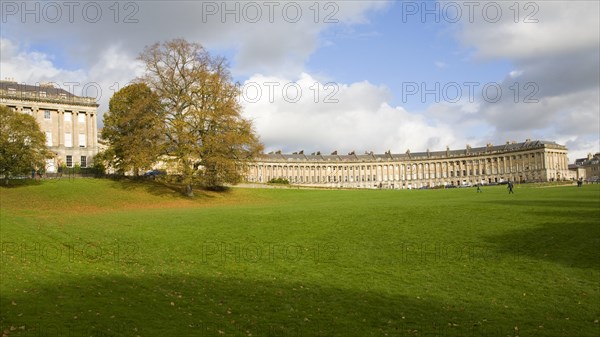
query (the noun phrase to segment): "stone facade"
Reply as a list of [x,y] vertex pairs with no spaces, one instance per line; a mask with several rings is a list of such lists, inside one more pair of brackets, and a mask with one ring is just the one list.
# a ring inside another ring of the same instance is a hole
[[600,182],[600,152],[593,155],[591,153],[585,158],[576,159],[574,164],[569,165],[569,169],[573,180],[578,180],[580,179],[589,182]]
[[293,154],[272,153],[263,155],[247,166],[246,174],[247,182],[254,183],[265,183],[272,179],[280,178],[286,179],[292,184],[313,186],[347,188],[386,188],[401,189],[446,186],[467,186],[477,184],[501,183],[509,180],[519,182],[539,182],[569,179],[567,148],[554,142],[528,140],[521,143],[508,143],[504,145],[489,145],[482,147],[441,151],[398,154],[387,153],[378,155],[373,153],[340,155],[334,152],[330,156],[317,153],[306,155],[302,152]]
[[28,85],[10,81],[0,81],[0,103],[20,112],[32,115],[39,123],[41,131],[45,133],[48,148],[56,154],[55,158],[47,162],[46,168],[47,172],[56,172],[58,165],[90,167],[94,156],[98,153],[97,130],[97,111],[98,105],[93,98],[82,97],[76,96],[62,89],[56,88],[51,85]]

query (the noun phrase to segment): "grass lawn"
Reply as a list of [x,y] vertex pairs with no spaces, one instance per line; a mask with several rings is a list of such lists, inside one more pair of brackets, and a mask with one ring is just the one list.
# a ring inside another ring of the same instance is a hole
[[4,336],[434,336],[600,336],[600,185],[550,187],[516,186],[514,195],[509,195],[505,186],[484,187],[482,194],[470,189],[394,191],[364,190],[232,189],[226,192],[204,192],[190,200],[155,183],[86,179],[29,183],[19,187],[0,188],[1,205],[0,326]]

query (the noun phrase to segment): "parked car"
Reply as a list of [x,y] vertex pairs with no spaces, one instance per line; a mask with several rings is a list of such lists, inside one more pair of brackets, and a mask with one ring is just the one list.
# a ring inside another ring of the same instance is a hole
[[144,176],[147,177],[151,178],[153,179],[159,176],[161,176],[166,175],[166,171],[160,170],[150,170],[146,172],[145,171]]

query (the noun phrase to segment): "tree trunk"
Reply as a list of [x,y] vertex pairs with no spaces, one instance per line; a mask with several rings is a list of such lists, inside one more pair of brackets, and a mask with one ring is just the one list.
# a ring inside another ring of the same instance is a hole
[[5,175],[4,181],[4,185],[7,186],[8,186],[9,182],[9,180],[8,175]]
[[191,184],[187,184],[185,188],[185,192],[186,196],[191,197],[195,196],[194,195],[193,191],[192,186]]

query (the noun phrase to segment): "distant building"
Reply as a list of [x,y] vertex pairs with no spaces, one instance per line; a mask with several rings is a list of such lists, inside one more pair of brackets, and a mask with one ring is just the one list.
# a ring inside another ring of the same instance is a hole
[[248,165],[246,176],[248,182],[265,183],[278,178],[286,179],[293,184],[332,187],[365,188],[392,188],[396,189],[444,186],[465,186],[479,184],[501,183],[509,180],[519,182],[540,182],[569,179],[567,148],[554,142],[528,140],[521,143],[508,143],[504,145],[490,145],[473,148],[468,146],[464,149],[456,150],[416,152],[375,154],[371,153],[359,154],[338,155],[337,151],[329,155],[317,153],[306,155],[302,151],[292,154],[282,154],[278,152],[261,155]]
[[97,134],[97,111],[98,105],[93,98],[76,96],[62,89],[54,87],[50,84],[33,85],[21,84],[11,81],[0,81],[0,104],[7,106],[17,111],[31,115],[36,119],[45,135],[48,148],[56,154],[55,158],[47,161],[46,172],[56,172],[59,165],[87,167],[91,166],[94,155],[98,153]]
[[587,181],[596,182],[600,182],[600,152],[593,155],[590,152],[586,158],[576,159],[574,164],[569,165],[569,169],[571,176],[572,180],[577,180],[581,179]]

